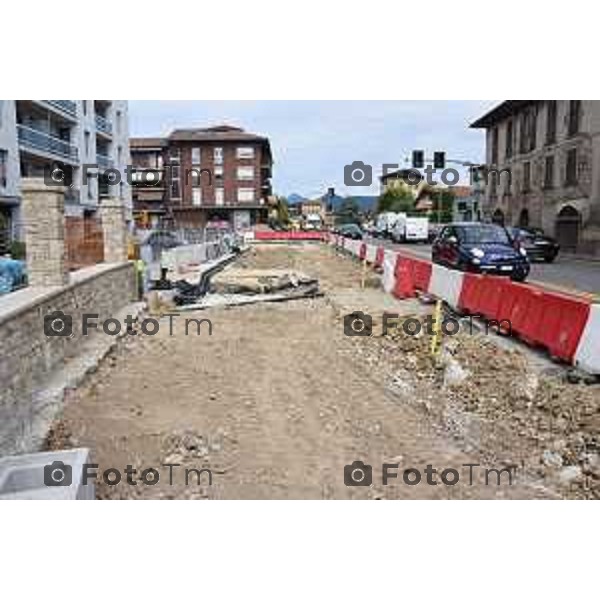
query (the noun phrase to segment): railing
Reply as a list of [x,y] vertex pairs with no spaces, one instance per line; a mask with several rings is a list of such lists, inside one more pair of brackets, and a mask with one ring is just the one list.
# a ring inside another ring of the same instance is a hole
[[62,140],[43,131],[19,124],[17,126],[19,143],[23,146],[35,150],[54,155],[72,162],[77,162],[78,158],[78,151],[77,147],[64,140]]
[[112,136],[112,123],[106,118],[100,115],[95,115],[95,121],[97,130]]
[[69,100],[44,100],[44,102],[58,109],[63,112],[68,114],[73,117],[77,117],[77,105],[75,101]]
[[96,161],[99,167],[102,168],[112,168],[113,166],[113,162],[111,158],[107,155],[97,153],[96,157]]

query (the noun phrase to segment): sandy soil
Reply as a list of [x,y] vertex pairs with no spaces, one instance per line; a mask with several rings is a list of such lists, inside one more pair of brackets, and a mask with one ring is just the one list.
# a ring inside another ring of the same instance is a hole
[[[359,287],[361,266],[322,245],[285,246],[258,246],[236,264],[250,268],[291,267],[319,278],[325,298],[184,313],[175,318],[171,336],[168,319],[162,318],[159,334],[129,336],[88,381],[66,398],[64,415],[49,437],[48,447],[89,446],[102,471],[110,467],[124,471],[128,464],[139,470],[154,467],[161,473],[157,485],[128,485],[125,480],[113,487],[98,479],[99,498],[361,498],[522,498],[596,495],[595,477],[590,474],[598,431],[598,387],[572,386],[531,373],[522,354],[503,351],[488,341],[460,335],[447,342],[445,353],[463,366],[468,378],[458,384],[444,383],[444,371],[431,364],[427,336],[345,337],[341,316],[329,299],[336,290]],[[372,466],[372,486],[345,486],[344,467],[358,459]],[[516,480],[509,486],[506,472],[499,487],[492,472],[487,486],[483,468],[501,468],[516,464]],[[193,324],[185,336],[185,318],[210,318],[212,335],[204,324],[198,336]],[[399,463],[398,477],[382,484],[382,463]],[[403,481],[403,469],[416,468],[423,474],[421,484],[409,485]],[[457,469],[460,479],[456,485],[443,485],[440,475],[443,469]],[[184,483],[184,469],[211,469],[212,486],[206,471]],[[427,484],[425,469],[429,463],[438,473],[430,477],[439,484]],[[570,473],[567,485],[564,468],[577,466],[582,473]],[[165,463],[173,464],[173,486]],[[475,464],[471,486],[467,464]],[[552,468],[542,465],[542,456],[554,463]]]

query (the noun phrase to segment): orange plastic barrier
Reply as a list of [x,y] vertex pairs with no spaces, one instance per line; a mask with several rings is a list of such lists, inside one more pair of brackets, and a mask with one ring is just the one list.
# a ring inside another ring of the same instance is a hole
[[392,292],[395,297],[399,299],[411,298],[415,296],[414,275],[413,265],[410,259],[404,256],[398,255],[395,268],[395,285]]
[[363,242],[360,247],[359,252],[359,260],[363,261],[366,257],[367,247],[366,243]]
[[325,234],[321,232],[299,231],[254,231],[254,239],[262,241],[287,240],[293,241],[294,240],[321,240],[325,239]]

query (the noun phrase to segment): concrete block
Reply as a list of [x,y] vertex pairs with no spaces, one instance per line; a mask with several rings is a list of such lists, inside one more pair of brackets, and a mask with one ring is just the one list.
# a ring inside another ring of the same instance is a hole
[[68,450],[9,456],[0,459],[0,500],[91,500],[95,499],[95,486],[93,481],[89,481],[85,486],[82,482],[83,467],[85,463],[91,463],[88,449],[80,448]]

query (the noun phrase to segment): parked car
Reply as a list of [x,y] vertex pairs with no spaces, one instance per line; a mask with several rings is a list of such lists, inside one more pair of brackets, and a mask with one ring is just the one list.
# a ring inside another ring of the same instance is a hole
[[339,234],[345,237],[357,240],[363,240],[363,232],[359,226],[355,224],[347,224],[343,225],[339,228]]
[[542,230],[534,229],[513,227],[507,229],[510,235],[517,248],[524,248],[530,261],[535,260],[542,260],[549,263],[554,261],[559,251],[560,247],[557,241],[550,237],[543,234]]
[[514,281],[524,281],[529,273],[530,267],[526,251],[522,248],[516,248],[513,241],[505,228],[500,225],[476,223],[457,223],[444,226],[432,247],[432,261],[448,267],[466,271],[510,276]]
[[437,238],[444,226],[443,224],[429,222],[428,229],[428,239],[429,243],[433,243],[433,241]]
[[427,217],[412,217],[408,216],[404,213],[398,213],[398,218],[390,232],[390,236],[393,241],[397,243],[404,242],[428,242],[428,224],[429,222]]

